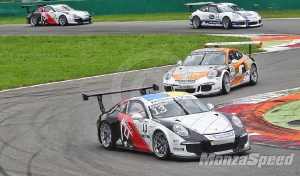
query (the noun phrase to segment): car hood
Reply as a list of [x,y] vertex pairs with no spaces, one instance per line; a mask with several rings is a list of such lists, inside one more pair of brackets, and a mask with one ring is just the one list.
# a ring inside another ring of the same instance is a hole
[[258,13],[257,13],[253,11],[234,11],[236,12],[232,12],[241,16],[245,19],[251,18],[255,18],[259,17]]
[[208,73],[216,67],[212,65],[207,66],[207,65],[205,66],[179,66],[172,70],[172,75],[175,80],[196,80],[202,77],[207,77]]
[[64,11],[64,13],[77,15],[78,16],[84,16],[89,15],[84,11]]
[[201,113],[175,117],[168,118],[169,120],[174,122],[175,123],[180,124],[200,134],[210,134],[226,132],[232,130],[233,130],[233,128],[231,124],[227,118],[221,113],[212,111],[209,112]]

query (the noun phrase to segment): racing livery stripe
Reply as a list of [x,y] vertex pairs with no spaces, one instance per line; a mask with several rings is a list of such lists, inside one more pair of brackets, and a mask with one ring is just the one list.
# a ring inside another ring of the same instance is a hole
[[57,23],[51,16],[48,12],[44,12],[40,14],[43,16],[41,17],[46,18],[46,22],[49,24],[57,24]]
[[[153,152],[152,151],[149,147],[145,141],[142,137],[138,130],[134,124],[134,123],[131,116],[121,113],[119,113],[118,118],[119,121],[122,125],[122,121],[125,120],[129,128],[127,129],[125,129],[121,124],[121,128],[123,128],[123,133],[129,134],[128,135],[128,136],[134,147],[136,149],[149,152]],[[121,135],[123,135],[122,133]]]

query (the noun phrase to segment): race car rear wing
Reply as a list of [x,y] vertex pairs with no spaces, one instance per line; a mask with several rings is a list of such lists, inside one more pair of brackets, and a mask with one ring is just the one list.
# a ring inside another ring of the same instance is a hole
[[205,48],[209,47],[210,46],[215,46],[213,47],[218,48],[220,46],[236,45],[249,45],[249,56],[251,56],[252,49],[252,45],[259,45],[261,48],[262,44],[262,41],[253,41],[249,42],[227,42],[211,43],[207,43],[205,44]]
[[198,2],[194,3],[187,3],[183,5],[185,6],[189,6],[190,7],[190,11],[191,13],[194,12],[193,7],[195,5],[203,5],[214,4],[214,2]]
[[155,84],[151,85],[153,86],[148,86],[132,88],[117,90],[102,92],[94,93],[90,93],[82,94],[82,97],[84,101],[87,101],[89,98],[90,97],[96,96],[97,97],[101,112],[103,113],[106,112],[105,109],[103,102],[102,96],[104,95],[120,93],[124,92],[139,91],[140,91],[141,96],[142,95],[146,94],[146,90],[149,89],[154,89],[152,90],[157,91],[159,90],[159,86]]
[[31,7],[39,6],[38,7],[46,6],[46,4],[33,4],[31,5],[23,5],[20,7],[25,8],[26,8],[28,14],[31,13],[29,9]]

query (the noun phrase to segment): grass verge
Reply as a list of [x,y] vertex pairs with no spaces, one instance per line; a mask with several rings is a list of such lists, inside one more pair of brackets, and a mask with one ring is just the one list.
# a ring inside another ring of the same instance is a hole
[[[136,69],[140,69],[173,64],[180,60],[184,59],[192,50],[203,47],[205,43],[212,42],[226,42],[249,41],[249,38],[241,37],[215,37],[197,34],[187,35],[181,34],[175,35],[95,35],[71,36],[10,36],[0,37],[0,90],[38,84],[84,77],[111,73]],[[237,46],[243,53],[248,53],[248,46]],[[253,47],[253,52],[258,52],[261,50],[257,47]]]

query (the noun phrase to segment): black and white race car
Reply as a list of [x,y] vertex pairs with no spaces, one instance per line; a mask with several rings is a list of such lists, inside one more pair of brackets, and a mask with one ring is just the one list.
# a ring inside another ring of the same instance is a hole
[[[27,17],[27,23],[32,25],[30,26],[45,25],[43,24],[52,25],[59,25],[64,26],[70,24],[74,24],[91,23],[93,22],[92,17],[87,11],[81,11],[75,10],[67,5],[65,4],[46,5],[44,4],[37,4],[33,5],[23,5],[22,8],[26,8],[28,14]],[[31,12],[30,13],[29,7],[33,7],[37,6],[39,7]]]
[[[210,104],[206,105],[194,96],[185,92],[168,92],[145,94],[146,89],[158,90],[157,84],[152,86],[105,92],[82,94],[83,100],[87,100],[91,97],[96,96],[98,100],[102,113],[97,122],[98,139],[103,146],[108,149],[119,147],[154,153],[160,159],[166,159],[171,156],[187,158],[193,158],[205,153],[213,153],[217,155],[231,154],[236,153],[243,152],[250,149],[248,134],[241,120],[235,115],[218,112],[213,110],[213,105]],[[141,91],[141,95],[128,99],[122,101],[114,106],[106,112],[102,100],[102,95],[133,91],[137,91]]]

